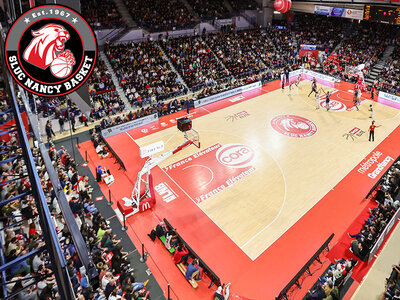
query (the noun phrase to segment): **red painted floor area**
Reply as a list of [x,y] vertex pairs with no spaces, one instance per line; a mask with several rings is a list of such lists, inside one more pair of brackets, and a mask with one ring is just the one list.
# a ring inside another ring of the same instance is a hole
[[[166,204],[158,194],[156,207],[150,211],[130,217],[127,221],[129,226],[128,233],[137,248],[143,243],[150,254],[148,265],[164,290],[166,290],[167,282],[171,284],[174,299],[211,299],[214,291],[207,289],[208,282],[201,282],[199,288],[194,291],[173,263],[171,257],[159,241],[153,242],[146,236],[161,218],[166,218],[171,223],[196,252],[220,278],[223,283],[231,282],[231,299],[273,299],[332,233],[335,233],[333,245],[345,234],[352,223],[369,204],[364,198],[379,177],[374,179],[357,172],[357,165],[350,173],[266,251],[253,261],[202,212],[199,208],[188,196],[163,170],[157,167],[152,172],[155,186],[165,182],[178,198]],[[124,162],[127,171],[119,171],[111,158],[99,159],[90,141],[81,144],[80,153],[88,151],[90,171],[95,172],[95,165],[106,165],[113,172],[116,182],[110,187],[114,203],[123,197],[130,197],[137,174],[143,163],[139,156],[139,148],[133,140],[176,124],[176,118],[185,115],[184,111],[163,117],[157,122],[131,131],[108,138],[109,143]],[[251,98],[279,88],[279,82],[272,82],[261,89],[241,95],[231,97],[192,111],[192,119],[222,108],[244,101],[251,101]],[[392,145],[400,145],[400,127],[398,127],[374,150],[382,153],[381,160],[388,156],[395,158],[400,154],[400,149]],[[343,90],[351,89],[353,85],[345,83],[335,86]],[[300,299],[306,290],[302,289],[294,299]],[[101,185],[104,194],[108,196],[108,187]],[[307,280],[307,284],[311,285],[311,280]]]

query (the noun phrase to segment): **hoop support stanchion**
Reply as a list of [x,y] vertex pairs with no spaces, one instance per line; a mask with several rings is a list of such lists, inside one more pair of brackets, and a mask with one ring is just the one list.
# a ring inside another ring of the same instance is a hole
[[78,136],[77,138],[76,136],[77,142],[76,146],[79,150],[80,149],[79,140]]
[[167,300],[172,300],[170,297],[170,284],[168,283],[167,298]]
[[88,163],[87,152],[87,150],[85,150],[85,163]]
[[144,245],[142,242],[142,251],[140,259],[140,262],[144,263],[145,261],[146,263],[147,258],[144,251]]
[[125,213],[122,213],[123,217],[123,225],[121,229],[122,231],[126,231],[128,227],[126,225],[126,218]]
[[109,188],[109,200],[107,204],[109,206],[111,206],[113,203],[111,197],[111,191]]

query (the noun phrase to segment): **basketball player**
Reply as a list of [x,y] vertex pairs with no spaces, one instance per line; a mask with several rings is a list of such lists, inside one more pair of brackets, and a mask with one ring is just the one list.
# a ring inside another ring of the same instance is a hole
[[312,89],[308,96],[309,98],[310,96],[313,92],[316,93],[317,93],[317,85],[315,77],[312,82]]
[[316,98],[316,109],[319,109],[320,107],[320,96],[318,92],[317,91],[315,96]]
[[359,111],[358,104],[358,95],[359,91],[357,88],[354,92],[353,102],[354,106],[355,108],[356,106],[357,111]]
[[369,109],[370,113],[370,117],[368,117],[374,119],[374,110],[372,106],[372,104],[371,104]]
[[289,87],[289,91],[288,95],[290,96],[291,94],[293,82],[290,82]]
[[297,78],[296,84],[295,82],[296,87],[298,87],[299,82],[300,84],[301,78],[301,74],[299,74]]
[[359,106],[361,103],[361,98],[362,92],[359,88],[358,90],[357,99],[357,105]]
[[330,94],[329,90],[326,94],[326,110],[329,111],[330,107]]
[[369,128],[370,133],[369,136],[369,140],[370,142],[372,138],[372,143],[374,140],[374,132],[375,128],[382,126],[380,125],[377,126],[373,124],[375,124],[375,121],[372,121],[372,123]]

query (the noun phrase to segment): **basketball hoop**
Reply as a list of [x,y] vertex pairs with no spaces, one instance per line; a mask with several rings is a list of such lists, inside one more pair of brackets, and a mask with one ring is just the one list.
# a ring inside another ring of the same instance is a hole
[[198,148],[200,148],[200,136],[199,132],[193,129],[184,132],[184,138],[189,141],[191,141],[193,145],[194,145]]

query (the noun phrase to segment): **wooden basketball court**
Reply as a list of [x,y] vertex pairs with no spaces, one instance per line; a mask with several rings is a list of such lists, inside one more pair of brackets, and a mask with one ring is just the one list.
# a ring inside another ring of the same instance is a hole
[[[301,81],[298,88],[294,86],[289,97],[287,89],[274,91],[249,100],[205,115],[193,120],[193,128],[200,132],[201,149],[190,147],[170,158],[162,163],[163,171],[182,188],[191,199],[253,260],[261,254],[289,228],[296,222],[328,192],[381,141],[396,128],[400,121],[399,111],[364,98],[359,111],[352,109],[352,91],[338,90],[318,84],[325,91],[332,91],[331,102],[333,109],[328,112],[323,107],[317,109],[314,95],[307,97],[311,89],[310,81]],[[232,184],[225,182],[238,175],[238,168],[232,168],[221,165],[215,157],[217,151],[213,150],[198,157],[191,156],[200,150],[209,149],[219,144],[219,150],[226,145],[235,144],[242,145],[254,153],[250,163],[240,170],[250,169],[249,174],[244,174]],[[166,150],[172,149],[182,142],[182,135],[174,126],[136,140],[140,147],[161,140],[166,143]],[[301,137],[288,136],[275,130],[271,121],[279,115],[285,116],[281,120],[289,131],[297,125],[305,125],[298,120],[288,116],[298,116],[315,123],[316,131],[300,133]],[[368,142],[368,129],[371,122],[369,108],[369,104],[373,105],[376,124],[382,126],[376,129],[375,142]],[[186,157],[191,157],[191,161],[185,161]]]

